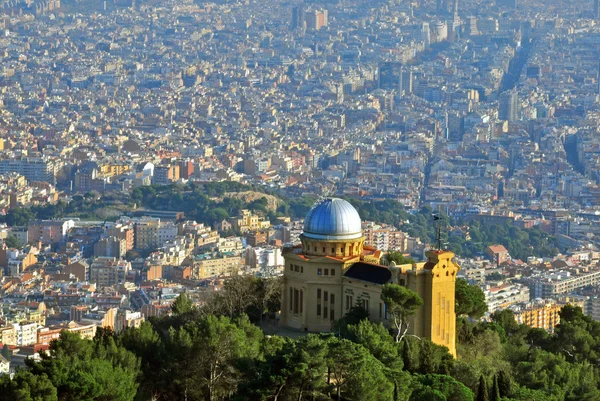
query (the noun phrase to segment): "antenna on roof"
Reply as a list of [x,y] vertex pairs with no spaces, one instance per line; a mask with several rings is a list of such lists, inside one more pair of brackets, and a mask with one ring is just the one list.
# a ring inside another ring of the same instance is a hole
[[437,230],[436,236],[437,250],[441,250],[442,245],[441,240],[441,231],[442,217],[441,217],[437,214],[432,214],[434,222],[437,224],[436,230]]

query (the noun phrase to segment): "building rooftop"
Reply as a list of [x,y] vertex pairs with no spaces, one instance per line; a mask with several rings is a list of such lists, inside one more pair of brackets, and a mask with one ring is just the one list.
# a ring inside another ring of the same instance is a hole
[[319,202],[310,210],[305,219],[304,224],[304,236],[311,239],[334,240],[343,240],[356,239],[362,237],[362,228],[361,219],[355,208],[348,202],[342,199],[336,198],[328,198]]

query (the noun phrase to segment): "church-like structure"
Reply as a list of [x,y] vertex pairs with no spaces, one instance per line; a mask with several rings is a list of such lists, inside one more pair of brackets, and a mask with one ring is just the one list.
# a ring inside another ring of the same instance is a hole
[[387,323],[387,315],[385,306],[380,298],[382,285],[389,283],[395,283],[406,287],[418,293],[424,302],[410,322],[409,333],[428,339],[437,344],[446,346],[454,356],[456,349],[455,280],[460,267],[452,261],[454,253],[443,250],[427,251],[427,262],[397,266],[381,264],[382,251],[365,245],[360,216],[354,207],[346,201],[338,198],[328,198],[317,203],[306,216],[300,245],[284,250],[285,265],[280,324],[284,327],[311,332],[327,332],[331,330],[333,322],[341,317],[354,305],[358,303],[368,310],[371,320]]

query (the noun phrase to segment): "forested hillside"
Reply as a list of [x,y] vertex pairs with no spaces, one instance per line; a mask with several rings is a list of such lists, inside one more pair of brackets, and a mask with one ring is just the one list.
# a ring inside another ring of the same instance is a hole
[[277,307],[277,284],[239,277],[198,309],[184,294],[174,302],[172,316],[153,318],[134,329],[129,329],[118,335],[106,330],[99,331],[94,341],[83,340],[73,334],[63,333],[40,362],[28,362],[29,370],[19,370],[12,381],[7,375],[0,378],[0,399],[21,401],[88,400],[130,401],[135,400],[306,400],[507,401],[559,401],[600,400],[598,368],[600,361],[600,324],[583,315],[579,308],[565,306],[561,314],[562,321],[553,335],[516,323],[510,311],[495,313],[490,323],[468,323],[466,315],[478,316],[481,312],[479,290],[466,287],[461,282],[457,311],[465,314],[458,319],[458,359],[454,359],[445,349],[426,340],[408,336],[396,343],[391,332],[380,324],[370,323],[359,307],[336,323],[336,334],[309,334],[296,339],[274,335],[266,337],[255,324],[268,318]]

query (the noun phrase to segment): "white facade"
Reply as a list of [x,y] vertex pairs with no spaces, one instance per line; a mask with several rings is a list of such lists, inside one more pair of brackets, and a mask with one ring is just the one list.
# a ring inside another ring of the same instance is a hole
[[505,309],[506,308],[517,303],[526,302],[530,302],[530,295],[529,290],[526,286],[519,284],[506,283],[495,287],[489,287],[484,291],[489,312],[492,313],[497,310]]
[[15,329],[17,346],[25,346],[35,344],[37,341],[37,331],[39,326],[37,323],[33,323],[21,324],[17,323],[13,325]]

